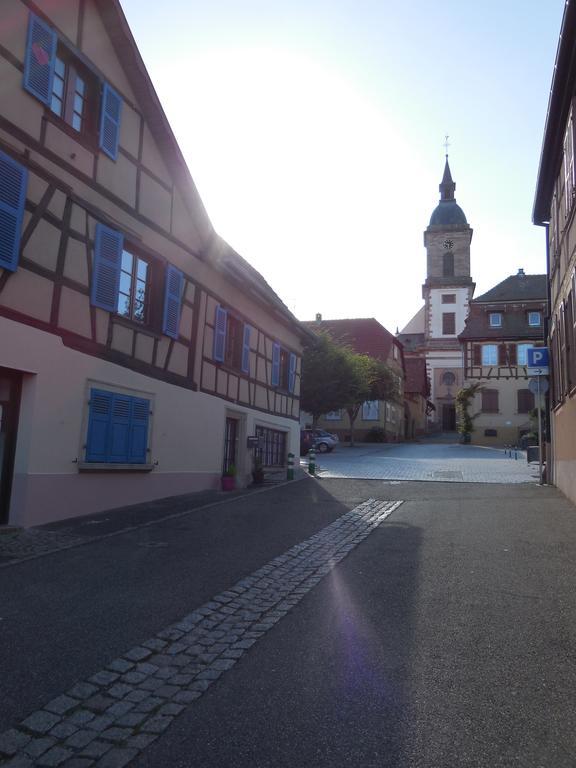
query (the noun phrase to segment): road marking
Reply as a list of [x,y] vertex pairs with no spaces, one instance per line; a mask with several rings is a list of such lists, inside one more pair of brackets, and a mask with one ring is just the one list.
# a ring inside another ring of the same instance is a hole
[[106,754],[106,765],[125,766],[161,735],[176,717],[225,673],[341,561],[393,513],[404,502],[367,499],[309,538],[299,543],[181,619],[112,661],[103,669],[70,689],[31,714],[14,728],[0,734],[0,766],[17,756],[19,765],[59,765],[74,758],[82,758],[82,765],[94,765]]

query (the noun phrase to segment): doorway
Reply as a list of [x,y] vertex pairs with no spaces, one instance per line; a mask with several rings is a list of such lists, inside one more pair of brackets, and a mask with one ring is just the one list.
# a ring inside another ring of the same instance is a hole
[[0,367],[0,524],[8,524],[10,500],[14,467],[14,462],[21,390],[21,376],[18,372]]
[[228,471],[231,467],[236,465],[236,450],[238,434],[238,419],[226,417],[225,433],[224,456],[223,472]]
[[454,404],[442,404],[442,431],[456,431],[456,410]]

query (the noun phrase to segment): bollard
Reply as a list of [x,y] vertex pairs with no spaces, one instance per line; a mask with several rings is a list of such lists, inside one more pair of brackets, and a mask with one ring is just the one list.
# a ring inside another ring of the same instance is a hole
[[287,479],[289,481],[294,479],[294,458],[295,458],[293,453],[288,453]]
[[315,474],[315,449],[311,448],[309,451],[308,455],[309,459],[308,468],[308,473],[312,476],[316,475]]
[[516,461],[518,457],[518,451],[517,446],[514,446],[514,457]]

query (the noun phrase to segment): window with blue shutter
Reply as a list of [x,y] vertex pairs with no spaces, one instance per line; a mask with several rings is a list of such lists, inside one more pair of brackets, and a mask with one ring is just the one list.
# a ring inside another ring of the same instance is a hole
[[227,312],[225,309],[218,305],[215,311],[214,343],[213,352],[213,359],[219,362],[224,362],[225,357],[226,345],[227,316]]
[[112,401],[113,397],[112,393],[100,390],[92,389],[90,395],[88,429],[86,451],[86,462],[108,462],[108,436],[112,407]]
[[290,393],[294,392],[295,387],[296,369],[296,363],[297,359],[295,353],[290,353],[289,362],[288,388],[288,390]]
[[271,382],[272,386],[279,386],[280,382],[280,364],[281,348],[279,344],[273,341],[272,366],[272,373]]
[[168,265],[166,270],[163,321],[163,325],[162,329],[165,334],[175,339],[179,337],[179,332],[181,305],[184,282],[184,277],[183,273],[172,265]]
[[250,372],[250,343],[251,327],[245,323],[243,333],[242,363],[242,372],[249,374]]
[[134,464],[147,463],[147,450],[150,400],[91,388],[90,397],[86,454],[86,462]]
[[91,291],[91,303],[94,305],[110,312],[115,312],[117,308],[123,247],[123,235],[119,232],[99,223],[96,226],[96,232],[94,254],[94,261]]
[[27,44],[25,56],[24,79],[24,88],[48,107],[52,96],[52,86],[57,39],[55,31],[31,12],[29,18]]
[[104,83],[103,88],[101,106],[99,139],[99,143],[101,150],[113,160],[117,160],[122,104],[122,99],[112,87],[108,83]]
[[0,267],[14,272],[18,265],[22,222],[25,204],[28,174],[26,168],[15,161],[11,157],[0,152]]

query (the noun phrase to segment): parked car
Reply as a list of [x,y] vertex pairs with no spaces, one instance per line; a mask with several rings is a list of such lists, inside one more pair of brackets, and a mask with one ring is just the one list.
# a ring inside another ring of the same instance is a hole
[[300,448],[301,454],[306,454],[313,446],[319,453],[331,452],[339,442],[338,436],[321,429],[302,429],[300,436]]

